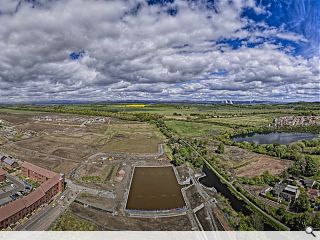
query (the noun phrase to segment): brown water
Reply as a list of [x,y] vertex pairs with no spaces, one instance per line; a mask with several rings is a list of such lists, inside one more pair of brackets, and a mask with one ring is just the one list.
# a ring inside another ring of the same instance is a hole
[[130,210],[154,211],[159,210],[164,210],[180,208],[184,207],[185,203],[181,191],[181,187],[178,183],[172,167],[170,166],[168,167],[136,167],[134,173],[131,185],[128,199],[126,208]]

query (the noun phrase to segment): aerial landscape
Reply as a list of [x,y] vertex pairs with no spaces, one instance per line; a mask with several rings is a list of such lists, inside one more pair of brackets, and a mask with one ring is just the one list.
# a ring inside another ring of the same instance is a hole
[[[302,230],[309,224],[318,229],[320,213],[320,158],[319,151],[320,105],[316,103],[277,104],[269,105],[253,104],[134,104],[19,105],[4,106],[0,109],[1,129],[1,163],[7,174],[7,181],[3,181],[0,213],[15,206],[17,200],[26,198],[45,184],[39,175],[50,176],[46,171],[63,176],[66,187],[57,192],[40,207],[8,222],[4,218],[2,227],[17,230],[169,230],[187,231],[196,230],[212,231],[233,230]],[[39,194],[39,199],[33,198],[36,203],[43,198]],[[26,175],[24,168],[30,169]]]
[[0,5],[0,22],[6,23],[0,29],[0,111],[0,231],[207,231],[305,231],[308,235],[320,230],[320,32],[320,5],[318,1],[262,0],[205,1],[173,0],[152,1],[56,0],[5,0]]

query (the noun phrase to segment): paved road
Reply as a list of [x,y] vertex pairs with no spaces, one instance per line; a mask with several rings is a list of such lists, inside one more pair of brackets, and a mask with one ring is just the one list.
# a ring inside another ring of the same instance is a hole
[[15,187],[11,190],[7,192],[0,194],[0,199],[8,197],[13,194],[18,192],[19,191],[24,190],[24,185],[22,181],[17,179],[17,178],[12,176],[9,174],[6,175],[6,177],[17,187]]
[[[113,192],[105,191],[101,191],[94,189],[89,188],[73,183],[71,180],[67,179],[66,180],[68,188],[61,194],[57,195],[56,199],[46,206],[39,210],[29,219],[25,222],[15,228],[15,230],[39,231],[48,230],[52,224],[69,206],[76,198],[80,192],[85,192],[96,195],[103,195],[110,198],[114,198],[115,196]],[[63,200],[60,200],[61,195],[65,196]]]
[[[58,199],[53,201],[48,205],[39,210],[26,222],[22,224],[17,226],[15,230],[20,231],[44,231],[49,229],[49,228],[54,222],[69,206],[75,199],[77,195],[76,193],[69,189],[66,189],[63,193],[57,196]],[[62,195],[66,197],[62,200],[59,199]]]

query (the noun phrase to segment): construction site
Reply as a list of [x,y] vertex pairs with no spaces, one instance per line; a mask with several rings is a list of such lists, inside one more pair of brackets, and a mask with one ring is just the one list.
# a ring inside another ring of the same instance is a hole
[[[66,190],[33,214],[24,223],[7,225],[7,228],[17,230],[40,230],[57,229],[57,225],[68,215],[77,221],[92,222],[98,230],[204,230],[211,231],[228,229],[229,227],[222,211],[217,202],[215,189],[206,187],[199,182],[199,178],[204,176],[201,170],[196,170],[185,165],[176,167],[171,164],[166,151],[165,143],[166,139],[155,126],[145,123],[126,121],[105,117],[76,116],[64,114],[19,112],[15,113],[0,112],[1,125],[0,130],[0,153],[22,162],[25,161],[47,170],[63,174],[66,184]],[[76,230],[65,225],[63,230]]]

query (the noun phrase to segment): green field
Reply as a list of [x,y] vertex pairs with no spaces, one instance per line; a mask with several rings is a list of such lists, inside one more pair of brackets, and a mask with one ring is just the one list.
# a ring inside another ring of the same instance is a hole
[[246,126],[251,127],[268,126],[276,116],[273,114],[257,114],[253,116],[243,116],[235,117],[217,118],[213,118],[202,120],[202,121],[215,123],[218,124],[227,124],[231,126]]
[[66,211],[59,219],[50,229],[52,231],[95,231],[99,230],[97,225],[89,221],[85,220],[82,219],[73,214],[71,211]]
[[166,121],[167,126],[169,127],[180,135],[182,136],[189,137],[211,136],[214,136],[222,133],[228,130],[230,130],[230,128],[223,126],[216,125],[208,123],[194,122],[180,121],[176,120],[172,120],[170,121]]
[[163,116],[176,118],[179,117],[189,117],[196,118],[197,115],[205,115],[225,117],[229,117],[255,115],[267,115],[271,116],[280,115],[301,114],[306,115],[304,114],[320,115],[320,107],[319,103],[303,103],[281,104],[236,104],[232,105],[218,104],[149,104],[127,103],[123,103],[119,104],[77,104],[55,105],[45,105],[41,106],[29,105],[0,106],[0,112],[2,107],[6,112],[9,107],[13,111],[19,109],[30,110],[49,111],[53,110],[57,112],[62,111],[84,111],[82,112],[90,111],[116,113],[141,113],[158,114]]

